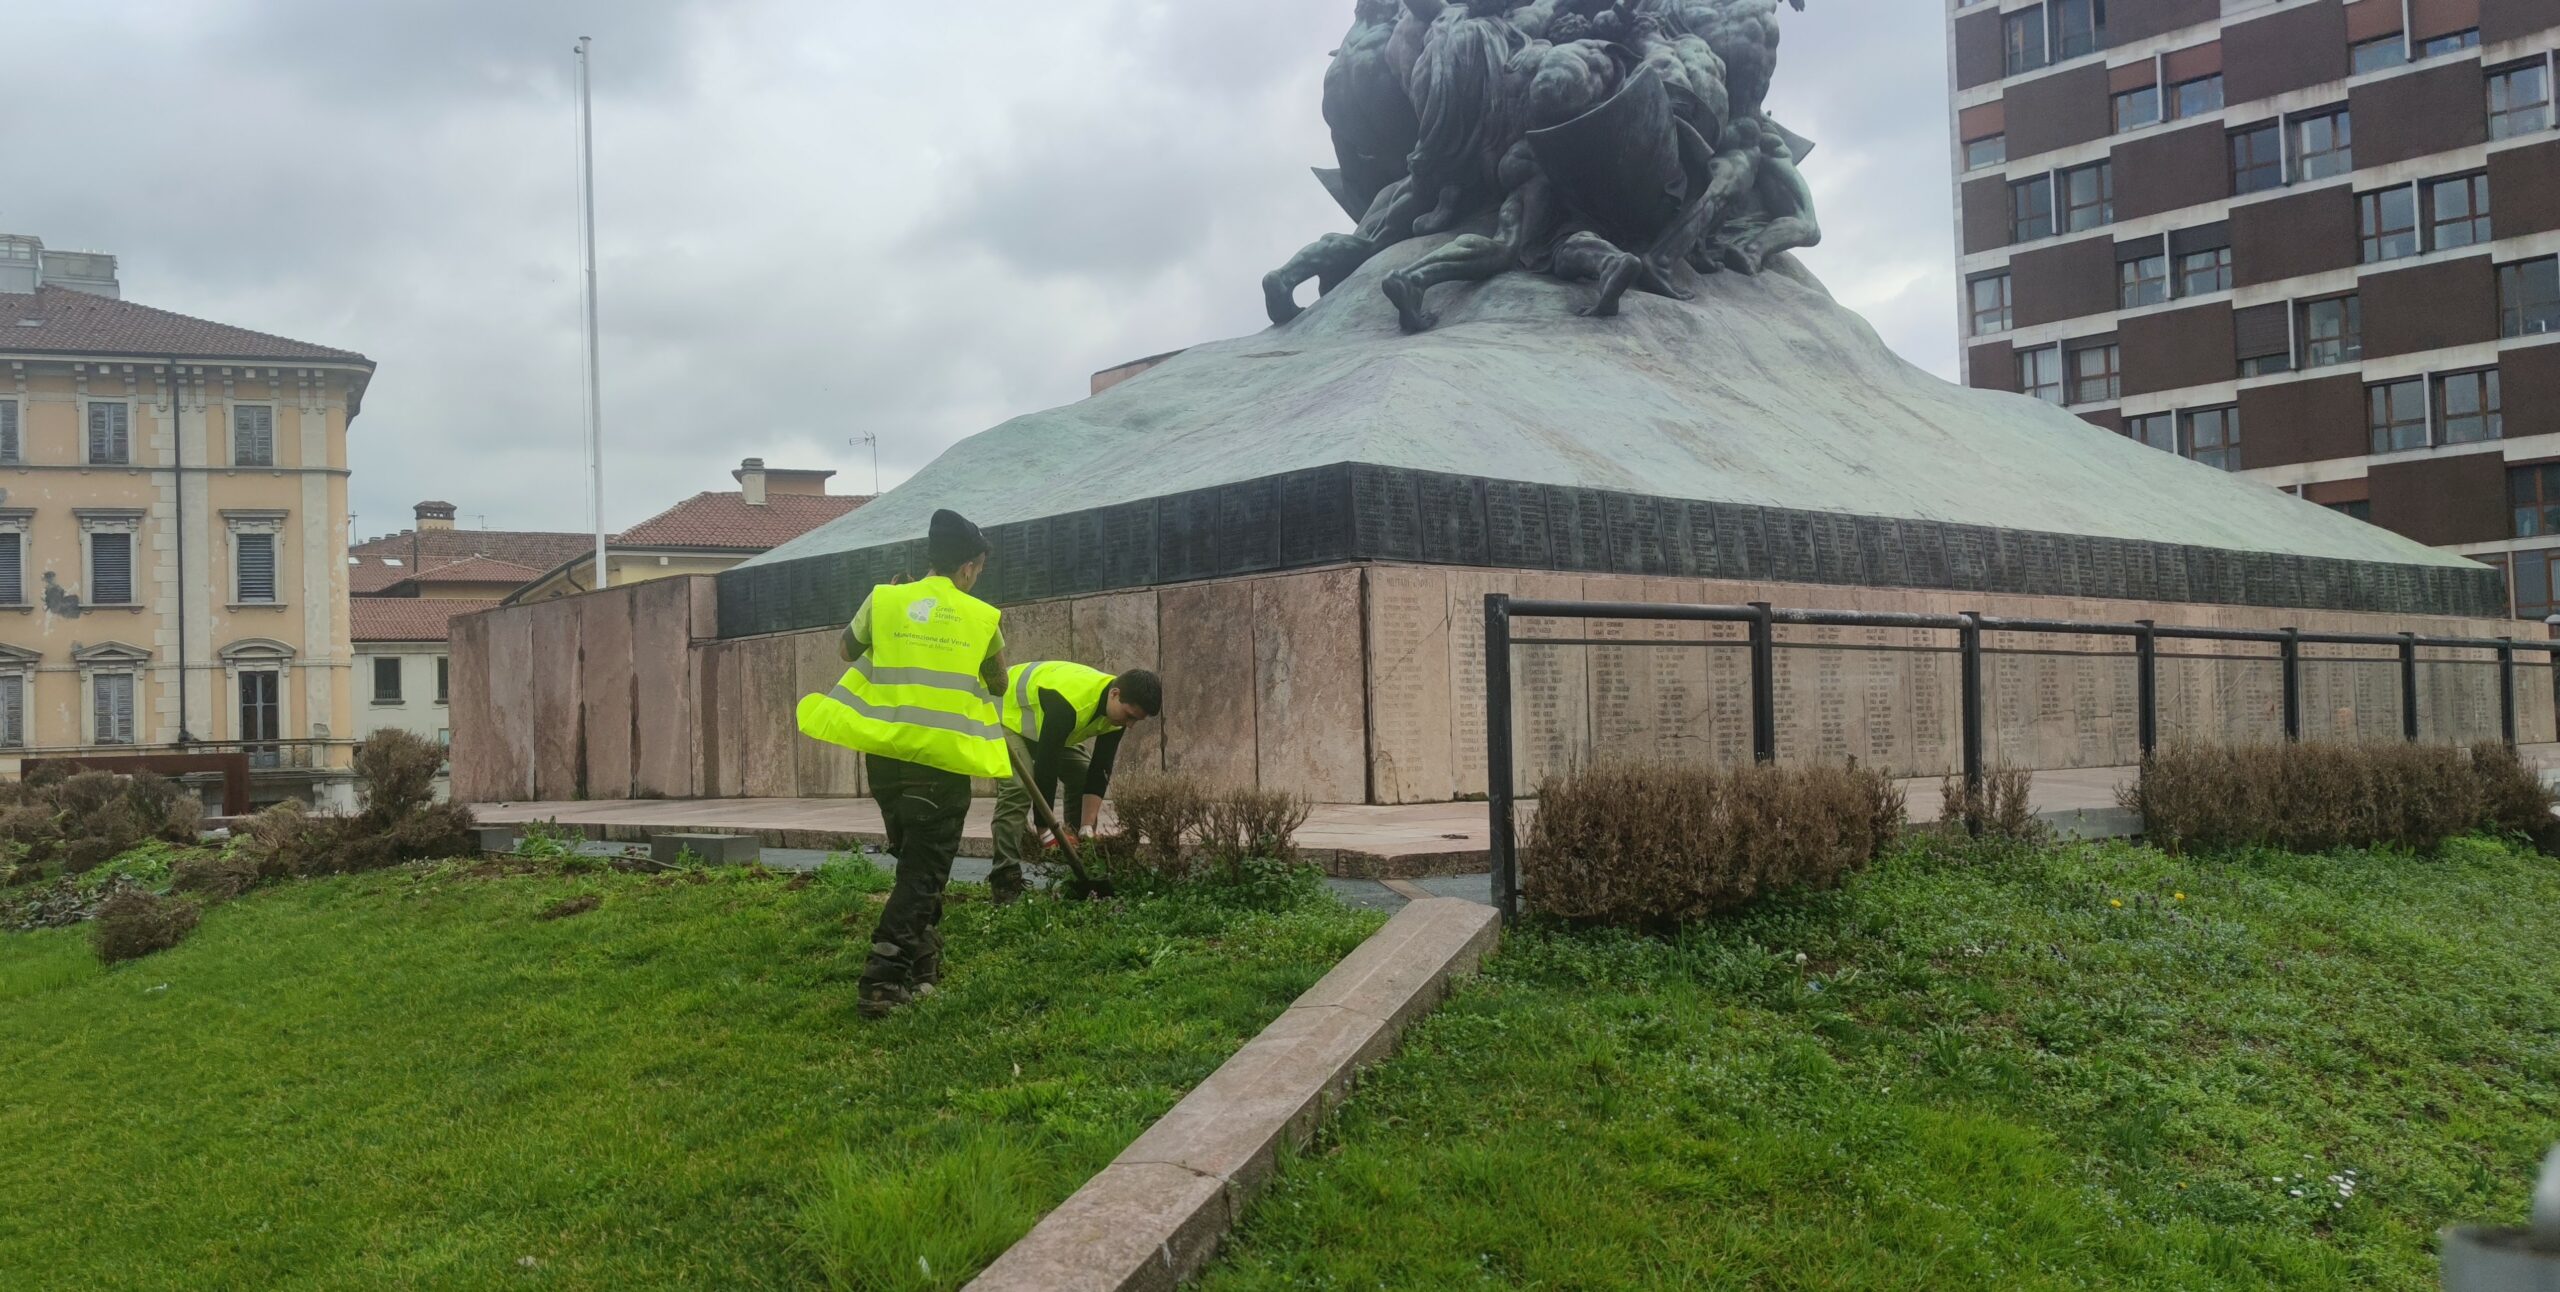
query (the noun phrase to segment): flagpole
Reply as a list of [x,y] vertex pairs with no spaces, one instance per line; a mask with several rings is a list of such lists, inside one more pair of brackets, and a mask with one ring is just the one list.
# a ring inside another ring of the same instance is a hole
[[583,275],[586,331],[587,428],[595,550],[593,588],[601,589],[609,585],[605,523],[602,425],[595,232],[590,48],[591,38],[582,36],[576,47],[580,116],[580,133]]

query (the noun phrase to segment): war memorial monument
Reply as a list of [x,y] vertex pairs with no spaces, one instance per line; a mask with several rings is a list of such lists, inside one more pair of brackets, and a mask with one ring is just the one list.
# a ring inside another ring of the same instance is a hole
[[[1261,285],[1269,329],[1188,349],[1082,402],[1017,418],[963,441],[879,501],[716,578],[491,613],[458,628],[455,652],[491,689],[456,703],[457,790],[466,798],[813,796],[858,793],[854,760],[793,738],[792,703],[835,671],[834,637],[868,586],[919,569],[927,516],[952,507],[986,527],[996,551],[982,594],[1004,607],[1010,655],[1157,669],[1167,682],[1167,715],[1122,753],[1125,766],[1290,788],[1327,802],[1428,802],[1484,792],[1481,607],[1488,591],[1566,600],[1743,603],[2484,637],[2508,633],[2499,574],[2332,511],[2142,445],[2032,399],[1953,386],[1902,361],[1797,260],[1822,237],[1807,176],[1819,153],[1773,112],[1782,13],[1777,0],[1359,0],[1323,91],[1336,157],[1317,173],[1346,220],[1277,262]],[[1748,758],[1747,673],[1737,650],[1526,647],[1514,667],[1523,779],[1598,751],[1687,758]],[[1915,775],[1943,773],[1954,760],[1954,665],[1940,654],[1835,649],[1898,642],[1891,630],[1807,630],[1783,654],[1778,697],[1784,757],[1853,757]],[[1989,690],[1999,756],[2031,767],[2133,762],[2132,669],[2102,641],[2067,639],[1998,662]],[[2163,722],[2175,735],[2264,736],[2276,719],[2273,670],[2202,659],[2161,671]],[[2344,651],[2304,663],[2310,733],[2395,734],[2397,672]],[[2427,708],[2441,738],[2496,734],[2496,681],[2489,670],[2430,662]],[[1630,637],[1714,636],[1703,626],[1594,625]],[[2527,706],[2526,739],[2551,739],[2548,706]]]

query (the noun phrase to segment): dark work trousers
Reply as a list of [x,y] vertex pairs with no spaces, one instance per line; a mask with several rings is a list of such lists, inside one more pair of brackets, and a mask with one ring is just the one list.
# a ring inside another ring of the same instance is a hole
[[882,810],[890,853],[897,862],[894,887],[873,934],[871,951],[861,981],[862,997],[889,996],[934,982],[940,973],[942,899],[961,841],[972,788],[966,776],[878,755],[864,756],[871,796]]

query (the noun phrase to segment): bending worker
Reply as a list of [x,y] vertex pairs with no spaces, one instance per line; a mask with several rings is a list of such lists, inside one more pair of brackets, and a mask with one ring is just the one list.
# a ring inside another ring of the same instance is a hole
[[[1157,674],[1141,669],[1115,675],[1067,660],[1025,663],[1010,670],[1001,707],[1004,726],[1021,736],[1031,749],[1030,776],[1042,800],[1056,806],[1062,779],[1081,810],[1058,813],[1068,830],[1091,829],[1098,817],[1125,730],[1160,713],[1163,692]],[[992,836],[995,865],[989,877],[995,900],[1006,903],[1021,896],[1032,793],[1015,776],[999,780]],[[1093,747],[1089,757],[1083,748],[1089,741]]]
[[897,874],[876,928],[858,992],[863,1017],[878,1018],[931,991],[940,971],[942,898],[972,800],[972,777],[1011,779],[1011,762],[992,691],[1005,683],[999,610],[969,595],[986,568],[989,546],[978,528],[954,512],[941,509],[930,518],[927,579],[874,587],[855,612],[840,651],[851,666],[830,694],[804,696],[798,707],[798,727],[809,737],[862,752],[871,795],[880,807]]

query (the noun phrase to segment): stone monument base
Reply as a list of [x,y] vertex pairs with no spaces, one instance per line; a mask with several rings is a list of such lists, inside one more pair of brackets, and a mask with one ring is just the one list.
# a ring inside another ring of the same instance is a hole
[[[1951,592],[1366,562],[1032,602],[1004,610],[1012,659],[1071,658],[1109,669],[1149,667],[1164,675],[1168,711],[1124,744],[1123,775],[1157,770],[1292,791],[1326,803],[1430,803],[1485,793],[1482,606],[1488,592],[1567,601],[1729,603],[2011,617],[2482,637],[2517,634],[2514,620]],[[453,794],[462,801],[723,797],[832,797],[864,793],[858,757],[797,735],[793,705],[840,674],[835,627],[721,640],[715,581],[693,577],[489,612],[456,622],[452,658],[461,677],[453,708]],[[1750,754],[1749,664],[1736,625],[1521,621],[1518,636],[1698,642],[1692,646],[1521,645],[1513,665],[1520,792],[1549,772],[1603,756],[1743,762]],[[1950,634],[1896,630],[1782,629],[1776,703],[1783,760],[1856,760],[1903,776],[1945,775],[1958,763],[1957,671]],[[2133,663],[2120,640],[1994,634],[1985,673],[1990,757],[2034,769],[2118,766],[2136,761]],[[2281,701],[2272,647],[2257,661],[2198,657],[2250,648],[2177,642],[2160,661],[2161,737],[2232,742],[2281,738]],[[2305,647],[2305,736],[2389,740],[2399,738],[2398,666],[2390,651]],[[2498,738],[2497,671],[2429,651],[2421,658],[2423,736],[2452,743]],[[2556,739],[2550,672],[2520,667],[2520,736],[2529,743]]]

